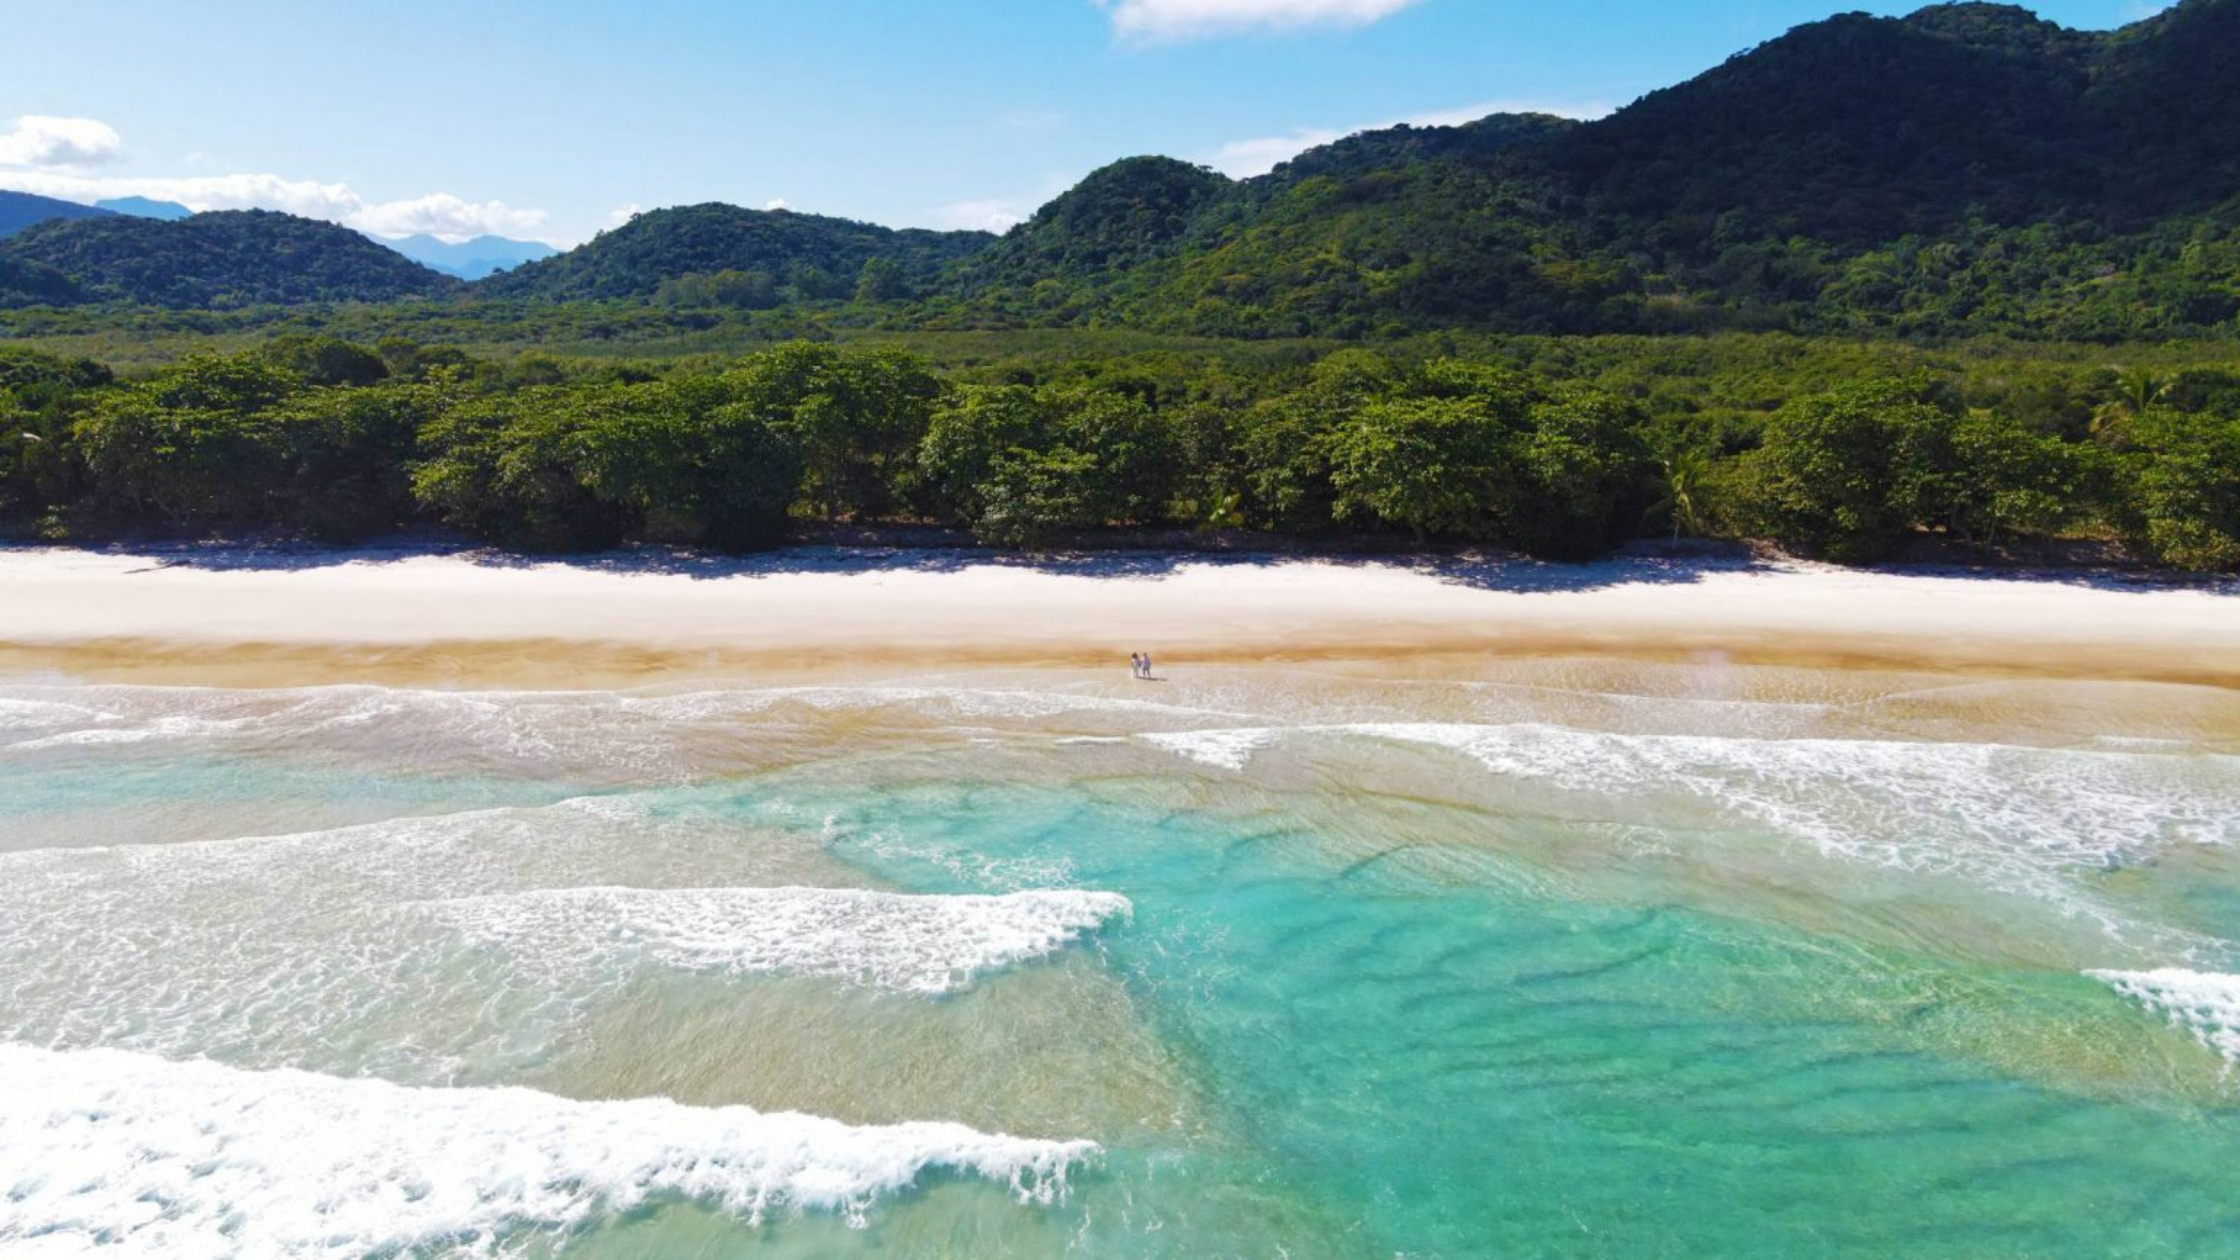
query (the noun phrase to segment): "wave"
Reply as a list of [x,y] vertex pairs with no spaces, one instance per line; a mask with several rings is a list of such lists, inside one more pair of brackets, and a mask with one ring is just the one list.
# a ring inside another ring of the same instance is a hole
[[948,1122],[859,1127],[801,1114],[684,1106],[664,1100],[583,1102],[522,1089],[425,1089],[292,1071],[248,1072],[203,1061],[177,1062],[115,1050],[59,1051],[5,1044],[0,1055],[0,1241],[70,1250],[220,1257],[389,1255],[446,1246],[488,1251],[577,1230],[665,1201],[690,1201],[758,1223],[777,1212],[832,1212],[861,1227],[872,1205],[938,1170],[1006,1185],[1022,1205],[1052,1205],[1066,1198],[1071,1174],[1101,1154],[1095,1143],[995,1136]]
[[2141,972],[2099,970],[2086,973],[2114,988],[2117,992],[2166,1016],[2174,1026],[2185,1028],[2234,1067],[2240,1067],[2240,976],[2172,968]]
[[1537,724],[1496,726],[1423,723],[1368,723],[1142,734],[1141,741],[1209,766],[1240,771],[1277,742],[1298,737],[1364,738],[1443,749],[1467,756],[1499,779],[1564,794],[1564,809],[1606,813],[1614,823],[1669,823],[1674,798],[1691,800],[1721,823],[1800,838],[1828,855],[1890,869],[1965,876],[2015,893],[2054,900],[2115,926],[2067,881],[2077,873],[2122,868],[2177,846],[2240,843],[2240,757],[1980,744],[1611,733]]
[[624,956],[642,957],[677,970],[845,976],[886,988],[933,994],[962,990],[982,974],[1054,953],[1133,909],[1127,898],[1113,893],[1060,890],[989,896],[915,896],[863,890],[786,888],[671,890],[592,888],[555,890],[444,901],[426,907],[473,940],[573,968],[620,966]]
[[1197,762],[1225,770],[1242,771],[1249,765],[1254,755],[1277,740],[1282,732],[1274,728],[1242,728],[1238,729],[1152,733],[1138,736],[1143,742]]
[[1238,719],[1242,714],[1083,691],[963,686],[807,686],[672,692],[563,692],[434,691],[355,685],[258,691],[183,687],[36,685],[0,690],[0,755],[20,757],[74,752],[83,755],[139,750],[327,752],[381,763],[512,773],[529,770],[653,782],[685,782],[754,753],[736,738],[743,723],[774,733],[790,723],[821,724],[835,714],[895,713],[913,723],[955,724],[1066,719],[1090,733],[1127,734],[1135,726]]
[[666,975],[799,974],[929,996],[960,991],[1005,968],[1058,952],[1132,910],[1124,896],[1059,888],[1000,897],[916,897],[844,887],[851,873],[824,851],[824,838],[671,814],[657,794],[413,818],[286,836],[0,854],[0,1038],[58,1045],[110,1045],[169,1054],[222,1052],[233,1062],[304,1065],[430,1083],[538,1061],[564,1046],[631,985]]

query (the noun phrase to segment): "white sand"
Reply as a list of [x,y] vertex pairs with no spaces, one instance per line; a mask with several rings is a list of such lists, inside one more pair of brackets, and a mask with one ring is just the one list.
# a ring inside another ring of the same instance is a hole
[[16,651],[130,642],[142,650],[325,646],[346,649],[549,644],[808,661],[1095,661],[1144,647],[1165,660],[1347,658],[1569,650],[1831,658],[2141,677],[2240,680],[2240,588],[1855,571],[1812,565],[1634,560],[1575,567],[1526,564],[1419,570],[1392,563],[1182,561],[1135,576],[926,558],[916,567],[866,569],[821,552],[689,573],[649,571],[611,560],[582,565],[493,563],[466,556],[330,553],[284,568],[221,553],[148,556],[37,548],[0,550],[0,646]]

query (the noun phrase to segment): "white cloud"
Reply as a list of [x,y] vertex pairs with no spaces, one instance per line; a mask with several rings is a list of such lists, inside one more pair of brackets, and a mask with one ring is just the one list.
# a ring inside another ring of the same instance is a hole
[[0,167],[71,168],[90,166],[113,161],[122,153],[121,135],[108,125],[94,119],[26,115],[18,118],[11,130],[0,134]]
[[978,230],[1002,233],[1024,221],[1027,215],[1017,203],[1000,199],[986,199],[957,202],[937,208],[934,212],[935,226],[947,230]]
[[1248,139],[1225,144],[1209,158],[1208,164],[1233,177],[1243,178],[1267,173],[1275,167],[1309,149],[1334,142],[1349,133],[1331,129],[1301,128],[1285,135]]
[[1360,26],[1376,22],[1413,5],[1420,0],[1095,0],[1109,12],[1115,31],[1124,37],[1151,40],[1187,39],[1265,29],[1284,29],[1315,25]]
[[386,202],[369,201],[346,184],[290,179],[273,174],[173,177],[102,176],[40,171],[19,171],[0,176],[0,182],[16,190],[86,202],[114,197],[139,196],[178,203],[196,211],[263,208],[331,221],[382,236],[428,234],[455,242],[486,234],[519,237],[536,231],[546,221],[544,211],[512,207],[501,201],[474,203],[444,192]]
[[1233,177],[1242,178],[1260,175],[1314,147],[1328,144],[1351,134],[1400,126],[1435,127],[1456,126],[1498,113],[1542,113],[1583,120],[1602,117],[1613,111],[1607,103],[1584,101],[1548,102],[1500,101],[1421,113],[1411,116],[1344,129],[1300,128],[1284,135],[1247,139],[1224,144],[1205,159],[1207,164]]
[[787,211],[791,208],[787,200],[780,198],[770,200],[765,203],[763,209],[770,212]]
[[424,234],[457,241],[483,235],[521,237],[540,228],[546,216],[543,211],[510,207],[502,201],[473,203],[448,193],[433,193],[418,198],[367,205],[343,220],[350,225],[383,236],[395,237]]

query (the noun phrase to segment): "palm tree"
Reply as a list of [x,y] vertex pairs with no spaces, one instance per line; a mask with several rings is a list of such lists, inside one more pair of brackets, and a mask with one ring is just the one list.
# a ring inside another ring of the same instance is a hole
[[2166,399],[2171,391],[2172,382],[2145,369],[2119,369],[2115,376],[2112,395],[2095,409],[2091,429],[2094,436],[2104,441],[2120,441],[2124,429]]
[[1712,466],[1709,456],[1698,448],[1669,452],[1659,458],[1662,487],[1661,497],[1648,509],[1651,516],[1661,512],[1668,515],[1673,527],[1673,541],[1677,542],[1683,534],[1698,535],[1705,532],[1705,503]]

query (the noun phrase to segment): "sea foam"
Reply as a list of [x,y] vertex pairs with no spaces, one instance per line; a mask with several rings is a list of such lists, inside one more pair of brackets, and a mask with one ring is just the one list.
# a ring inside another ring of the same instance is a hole
[[1243,714],[1077,690],[974,686],[771,687],[675,692],[522,692],[440,691],[355,685],[250,691],[187,687],[19,685],[0,689],[0,755],[120,753],[130,747],[153,753],[191,745],[199,750],[324,751],[389,763],[624,776],[641,783],[693,780],[695,759],[737,757],[741,726],[750,725],[764,738],[795,723],[822,724],[834,714],[893,713],[911,723],[970,724],[1076,718],[1094,728],[1143,722],[1238,720]]
[[1796,837],[1828,855],[1890,869],[1957,876],[2097,918],[2112,931],[2118,926],[2073,880],[2078,873],[2120,868],[2178,846],[2240,843],[2240,757],[2043,748],[1986,744],[1615,733],[1540,724],[1375,723],[1145,734],[1141,741],[1206,765],[1237,771],[1280,741],[1296,737],[1363,738],[1442,749],[1466,756],[1502,780],[1565,794],[1564,811],[1607,812],[1611,821],[1633,824],[1670,817],[1657,803],[1688,799],[1729,825]]
[[931,1170],[1005,1184],[1022,1204],[1049,1205],[1064,1199],[1072,1172],[1100,1154],[1095,1143],[999,1137],[947,1122],[861,1127],[799,1114],[685,1106],[664,1100],[583,1102],[522,1089],[424,1089],[291,1071],[247,1072],[203,1061],[177,1062],[114,1050],[63,1051],[0,1045],[0,1244],[42,1253],[229,1258],[393,1255],[436,1247],[490,1255],[667,1201],[690,1201],[758,1222],[775,1213],[832,1212],[861,1227],[874,1200],[906,1190]]
[[936,994],[963,989],[979,975],[1056,952],[1131,909],[1128,899],[1113,893],[1063,890],[1022,892],[998,896],[914,896],[866,890],[787,888],[684,890],[582,888],[450,900],[426,907],[475,940],[568,968],[617,965],[619,955],[636,955],[676,970],[844,976],[886,988]]
[[2094,971],[2087,974],[2112,986],[2117,992],[2167,1016],[2174,1025],[2188,1029],[2206,1046],[2220,1053],[2233,1067],[2240,1067],[2240,975],[2212,973],[2173,968],[2142,972]]
[[1226,770],[1239,771],[1246,769],[1255,754],[1276,741],[1282,732],[1273,728],[1244,728],[1240,729],[1151,733],[1140,736],[1143,742],[1199,763]]
[[641,798],[599,796],[545,807],[420,817],[286,836],[0,854],[0,1039],[66,1046],[108,1045],[178,1056],[217,1051],[246,1066],[292,1065],[442,1085],[537,1061],[570,1043],[614,996],[648,979],[793,974],[935,996],[964,989],[1007,967],[1056,953],[1131,910],[1125,896],[1044,886],[1009,896],[915,896],[813,884],[844,872],[811,836],[774,836],[723,821],[665,817]]

